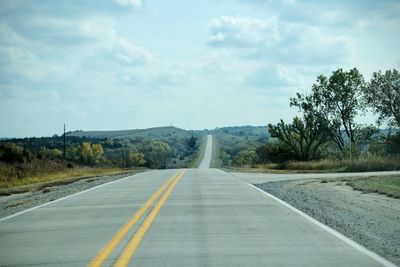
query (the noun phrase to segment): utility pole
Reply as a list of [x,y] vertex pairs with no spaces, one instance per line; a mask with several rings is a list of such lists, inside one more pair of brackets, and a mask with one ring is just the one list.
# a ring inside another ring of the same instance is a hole
[[64,161],[66,158],[66,127],[64,123],[64,136],[63,141],[64,139],[63,146],[63,151]]

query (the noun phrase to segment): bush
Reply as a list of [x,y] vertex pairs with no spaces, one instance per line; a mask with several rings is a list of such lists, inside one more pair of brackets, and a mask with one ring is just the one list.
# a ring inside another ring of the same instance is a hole
[[0,144],[0,160],[4,162],[11,163],[20,163],[24,162],[28,155],[27,156],[27,151],[24,151],[24,148],[13,143],[6,143],[4,144]]
[[50,149],[52,150],[45,148],[47,147],[43,147],[36,153],[36,157],[39,159],[43,159],[41,160],[48,159],[60,159],[62,156],[62,152],[58,149]]
[[258,161],[258,157],[255,149],[250,149],[248,150],[242,151],[238,153],[235,157],[233,161],[235,165],[239,166],[256,164]]
[[260,161],[260,162],[264,163],[269,162],[284,162],[293,159],[294,157],[290,152],[283,144],[279,143],[273,143],[271,142],[264,145],[260,146],[256,149],[256,152]]
[[142,166],[145,164],[144,155],[143,153],[139,152],[136,150],[131,150],[126,153],[126,161],[127,167],[135,167]]
[[386,152],[386,148],[385,144],[383,144],[377,140],[373,140],[368,146],[368,153],[375,156],[383,156]]
[[393,154],[400,154],[400,132],[396,132],[398,133],[395,135],[390,136],[388,139],[388,153]]
[[173,149],[168,143],[161,141],[150,141],[144,148],[144,159],[148,167],[158,169],[162,169],[166,168],[168,164],[172,159],[175,154]]

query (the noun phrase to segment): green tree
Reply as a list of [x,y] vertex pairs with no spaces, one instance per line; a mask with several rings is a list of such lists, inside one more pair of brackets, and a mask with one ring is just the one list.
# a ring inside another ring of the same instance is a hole
[[145,148],[145,158],[146,162],[150,168],[161,169],[166,168],[168,164],[172,158],[174,154],[174,152],[170,145],[162,141],[151,141]]
[[284,143],[277,141],[279,142],[274,142],[272,141],[257,147],[256,152],[260,163],[275,162],[282,162],[287,161],[293,159],[295,159],[289,148]]
[[38,159],[42,159],[42,160],[47,158],[49,153],[47,148],[43,146],[41,147],[40,148],[38,152],[37,150],[36,156]]
[[233,161],[235,165],[241,166],[246,165],[250,165],[255,164],[258,160],[258,156],[255,149],[254,148],[246,150],[242,151],[241,151],[235,156]]
[[40,159],[52,159],[52,160],[61,158],[62,154],[62,153],[60,150],[56,149],[51,149],[51,150],[45,147],[41,147],[39,151],[37,153],[37,157]]
[[68,147],[66,151],[66,155],[67,159],[72,160],[78,162],[81,160],[81,147],[77,145],[68,146]]
[[81,148],[81,158],[82,162],[87,163],[92,163],[93,159],[93,152],[92,147],[90,142],[83,142]]
[[390,155],[391,154],[400,154],[400,132],[395,133],[397,134],[391,135],[387,138],[387,149]]
[[143,153],[136,150],[129,150],[127,154],[127,159],[126,159],[128,167],[134,167],[143,166],[145,163],[144,155]]
[[386,154],[386,144],[380,140],[378,139],[376,139],[371,142],[370,143],[368,147],[368,153],[377,156],[382,156]]
[[61,151],[58,149],[52,149],[50,152],[51,158],[56,159],[58,159],[62,157],[62,151]]
[[329,78],[321,74],[317,79],[317,83],[312,86],[311,94],[297,94],[296,98],[291,98],[290,105],[297,107],[303,112],[306,117],[311,116],[325,126],[323,128],[326,133],[337,146],[342,152],[346,144],[346,138],[353,146],[361,144],[365,139],[371,137],[371,135],[365,137],[364,133],[372,133],[369,131],[365,131],[364,127],[356,123],[355,118],[364,112],[365,108],[361,99],[362,93],[362,89],[365,85],[364,78],[355,67],[347,72],[341,69],[335,70]]
[[378,119],[379,124],[385,120],[389,120],[390,125],[400,128],[400,73],[395,69],[393,70],[388,70],[383,74],[379,71],[373,73],[373,77],[368,85],[364,87],[364,97],[369,106],[373,108],[374,113],[378,114],[379,118]]
[[277,125],[268,124],[270,136],[276,138],[286,146],[296,159],[305,161],[315,159],[319,157],[321,147],[328,141],[324,131],[324,124],[319,123],[315,118],[310,115],[303,120],[297,117],[294,118],[292,124],[285,124],[282,119]]
[[91,148],[92,150],[92,154],[94,163],[97,164],[98,164],[104,160],[103,156],[104,152],[103,148],[101,144],[92,144]]
[[0,160],[8,163],[23,162],[25,161],[24,152],[24,148],[21,146],[17,145],[14,143],[6,143],[4,144],[0,144]]
[[192,137],[188,140],[188,145],[190,149],[194,149],[196,146],[197,141],[195,137],[194,136],[190,136]]
[[219,156],[222,162],[222,165],[225,166],[230,166],[231,164],[231,155],[224,150],[225,149],[220,149]]

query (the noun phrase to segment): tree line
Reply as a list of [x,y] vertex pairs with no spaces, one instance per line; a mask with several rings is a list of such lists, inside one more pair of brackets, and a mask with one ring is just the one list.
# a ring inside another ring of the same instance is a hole
[[64,160],[63,149],[63,136],[58,136],[54,135],[53,137],[39,138],[28,138],[0,141],[0,162],[8,164],[14,164],[33,163],[38,160],[57,161],[63,161],[73,168],[73,164],[102,167],[103,166],[115,166],[127,168],[136,167],[146,167],[159,169],[186,164],[190,157],[194,158],[199,146],[198,137],[192,136],[188,138],[170,137],[160,140],[148,138],[135,138],[131,139],[127,138],[107,138],[67,137],[66,156]]
[[[400,127],[400,73],[396,70],[391,70],[374,72],[370,81],[365,81],[364,76],[355,68],[348,71],[337,69],[329,76],[320,75],[312,86],[309,93],[297,93],[295,97],[290,98],[290,106],[297,108],[301,115],[294,117],[292,123],[287,123],[282,120],[278,123],[268,125],[269,133],[279,141],[266,148],[272,158],[278,154],[288,159],[304,161],[314,160],[324,157],[329,147],[329,153],[338,158],[355,158],[359,157],[363,148],[368,147],[370,153],[392,155],[400,153],[400,135],[398,131]],[[365,115],[368,109],[378,116],[376,123],[367,125],[357,122],[357,118]],[[380,133],[379,127],[385,124],[393,130],[384,135]]]
[[[298,93],[289,100],[289,106],[300,112],[289,123],[282,120],[275,124],[270,124],[266,127],[231,127],[214,130],[219,152],[217,166],[259,166],[263,165],[267,168],[286,168],[296,162],[305,163],[301,168],[315,168],[328,169],[334,166],[349,170],[380,169],[397,169],[400,165],[400,73],[396,70],[380,71],[374,72],[370,80],[366,80],[358,70],[354,68],[347,71],[340,69],[335,70],[329,76],[320,75],[307,93]],[[361,118],[371,112],[376,115],[377,121],[371,124],[360,123]],[[318,162],[322,166],[316,167]]]

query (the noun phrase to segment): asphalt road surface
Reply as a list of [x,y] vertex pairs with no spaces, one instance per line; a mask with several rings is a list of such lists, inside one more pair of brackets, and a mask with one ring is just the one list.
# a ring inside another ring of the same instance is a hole
[[[330,266],[374,266],[391,265],[382,259],[347,241],[302,215],[278,200],[259,191],[242,180],[220,170],[200,168],[184,170],[158,170],[132,176],[94,188],[5,219],[0,220],[0,265],[5,266],[35,265],[42,266],[127,266]],[[205,161],[201,166],[209,166],[211,149],[206,149]]]
[[207,138],[207,144],[205,150],[204,157],[202,161],[199,166],[200,169],[206,169],[210,167],[211,160],[212,158],[212,135],[208,135]]

